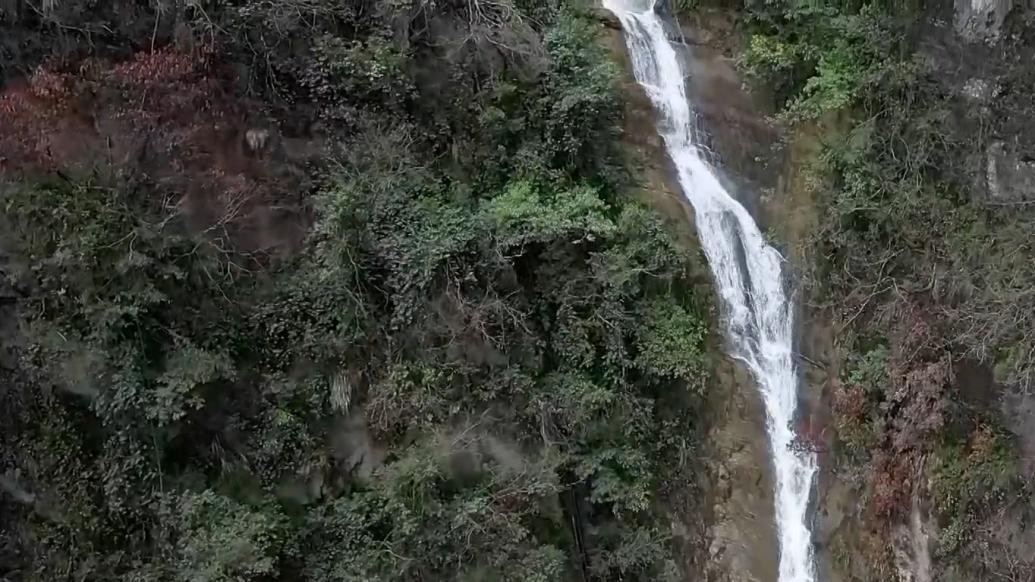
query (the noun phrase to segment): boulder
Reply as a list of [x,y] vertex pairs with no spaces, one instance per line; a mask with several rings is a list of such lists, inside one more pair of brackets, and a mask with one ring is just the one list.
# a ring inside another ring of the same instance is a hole
[[595,7],[591,9],[591,15],[602,24],[606,27],[615,30],[622,30],[622,24],[618,17],[608,9],[601,7]]
[[1035,201],[1035,160],[1025,158],[1009,148],[1005,142],[997,141],[989,146],[986,153],[986,175],[988,199],[989,203],[1007,205]]

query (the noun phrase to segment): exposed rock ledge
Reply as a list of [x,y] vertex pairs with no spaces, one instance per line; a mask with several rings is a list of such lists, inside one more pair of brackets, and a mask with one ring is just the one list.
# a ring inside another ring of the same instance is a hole
[[974,42],[978,41],[993,42],[999,39],[1004,23],[1014,6],[1014,0],[955,0],[955,26],[957,31],[964,39]]
[[987,160],[986,173],[988,200],[990,204],[1011,205],[1029,204],[1035,201],[1035,161],[1019,155],[1003,141],[996,141],[991,144],[987,151]]
[[606,27],[615,30],[622,30],[622,24],[618,17],[610,11],[602,7],[594,7],[591,11],[591,15]]

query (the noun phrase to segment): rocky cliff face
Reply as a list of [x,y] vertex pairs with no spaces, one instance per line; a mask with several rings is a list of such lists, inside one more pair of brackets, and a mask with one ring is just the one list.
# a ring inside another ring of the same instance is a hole
[[1004,24],[1015,4],[1014,0],[955,0],[955,27],[959,34],[964,38],[970,41],[976,41],[993,42],[999,39]]
[[[1035,103],[1031,89],[1035,84],[1032,64],[1035,53],[1035,2],[1006,0],[946,0],[930,3],[917,24],[921,37],[918,55],[928,60],[941,75],[941,89],[953,105],[953,114],[944,120],[946,135],[965,135],[957,151],[969,159],[939,169],[952,177],[976,207],[1026,212],[1035,201]],[[973,578],[937,549],[955,534],[935,517],[940,511],[923,466],[915,468],[916,478],[905,518],[885,529],[886,537],[875,539],[869,534],[874,517],[867,514],[860,500],[866,489],[864,477],[854,472],[853,466],[830,466],[821,484],[817,541],[821,547],[825,582],[883,580],[922,582],[934,580],[1031,580],[1032,562],[1022,556],[1035,556],[1035,535],[1027,525],[1035,508],[1029,500],[1018,498],[990,522],[991,528],[981,525],[977,537],[953,541],[963,547],[964,560],[985,561],[985,567],[1001,572],[993,578]],[[982,408],[999,418],[1019,447],[1022,460],[1035,451],[1035,401],[1030,395],[995,384],[988,369],[977,378],[963,372],[953,381],[960,406]],[[826,379],[810,383],[814,392],[825,390],[819,383],[839,378],[836,362],[823,360],[827,367]],[[875,547],[890,550],[891,562],[883,565],[866,558]],[[1035,475],[1030,462],[1022,461],[1017,477],[1028,481]],[[984,403],[967,402],[967,393],[980,393]],[[951,25],[945,21],[945,14],[952,14]]]
[[[929,3],[919,23],[919,54],[941,72],[941,90],[952,99],[954,111],[949,123],[968,137],[961,150],[969,155],[946,169],[978,204],[1024,209],[1035,203],[1035,7],[1033,0],[943,0]],[[815,226],[815,202],[809,196],[807,163],[816,155],[823,130],[815,127],[779,128],[769,122],[764,95],[746,96],[734,65],[742,49],[737,40],[741,31],[732,12],[699,10],[681,15],[691,68],[691,92],[713,132],[713,146],[724,167],[739,179],[747,204],[768,225],[802,271],[809,271],[804,239]],[[750,378],[728,369],[712,403],[706,522],[697,539],[698,560],[705,562],[693,579],[775,581],[774,549],[767,545],[773,527],[768,478],[759,468],[768,466],[765,437]],[[938,523],[929,482],[915,482],[904,519],[875,535],[865,505],[866,477],[850,466],[836,466],[830,451],[821,451],[824,468],[817,496],[815,539],[823,582],[971,580],[947,568],[938,552],[939,539],[948,535]],[[825,312],[804,309],[801,342],[805,408],[809,425],[828,426],[831,387],[841,375],[835,332]],[[1035,477],[1035,428],[1035,397],[1014,393],[988,405],[1000,409],[1004,423],[1018,441],[1024,461],[1019,471],[1029,479]],[[999,517],[999,531],[980,542],[1009,547],[1014,556],[1035,555],[1035,534],[1025,525],[1032,508],[1015,506]],[[651,160],[659,199],[679,209],[682,199],[671,181],[663,176],[668,167],[659,143],[641,150]],[[647,99],[634,106],[638,127],[631,132],[647,144],[655,139]],[[996,391],[990,379],[960,378],[956,389]],[[677,221],[688,220],[685,208],[671,215]],[[831,445],[832,435],[820,429],[823,445]],[[878,563],[871,559],[875,552],[887,555],[888,561]],[[612,22],[617,53],[621,53],[616,23]],[[1023,572],[1018,562],[1007,576]],[[629,93],[639,95],[639,89],[630,82]]]
[[[722,356],[721,348],[715,345],[713,378],[701,415],[702,422],[703,460],[699,482],[671,495],[669,505],[673,536],[680,546],[685,580],[717,582],[775,582],[778,567],[769,455],[763,407],[751,377],[740,365]],[[744,91],[734,63],[733,22],[723,11],[708,11],[684,19],[680,28],[673,33],[685,48],[690,75],[690,91],[700,113],[710,131],[713,151],[733,176],[748,205],[760,211],[759,196],[773,190],[778,164],[773,159],[771,146],[777,136],[762,107]],[[679,187],[655,125],[655,115],[650,101],[633,79],[617,19],[602,9],[598,14],[616,59],[624,68],[623,84],[627,99],[623,143],[643,178],[638,193],[651,205],[666,215],[689,252],[700,252],[693,226],[692,211]],[[710,276],[703,272],[699,275],[704,282]],[[690,500],[694,486],[699,495]]]
[[928,45],[926,54],[945,70],[949,90],[960,95],[963,106],[959,122],[973,129],[979,150],[974,151],[969,167],[975,196],[983,196],[992,205],[1025,205],[1035,200],[1035,127],[1031,120],[1034,103],[1030,89],[1035,79],[1031,64],[1035,54],[1035,3],[1028,0],[954,0],[954,30],[937,36]]

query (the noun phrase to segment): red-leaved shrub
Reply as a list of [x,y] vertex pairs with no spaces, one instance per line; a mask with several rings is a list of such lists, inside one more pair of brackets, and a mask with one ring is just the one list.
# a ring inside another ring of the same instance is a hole
[[[255,231],[275,221],[270,215],[273,207],[298,207],[283,198],[298,196],[298,188],[284,182],[291,172],[280,172],[275,147],[266,140],[261,106],[236,96],[233,76],[219,67],[211,56],[165,49],[141,54],[115,65],[87,59],[74,69],[39,70],[21,86],[10,87],[0,95],[0,174],[22,179],[36,174],[61,173],[67,176],[100,176],[114,187],[130,187],[147,193],[164,211],[180,213],[189,225],[208,234],[219,246],[261,249]],[[264,132],[260,148],[246,142],[248,130]],[[286,222],[301,222],[297,215]]]

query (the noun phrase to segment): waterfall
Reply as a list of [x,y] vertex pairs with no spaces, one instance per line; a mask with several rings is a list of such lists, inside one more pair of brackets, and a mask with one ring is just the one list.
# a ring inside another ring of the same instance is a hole
[[748,211],[726,191],[706,153],[695,113],[686,93],[684,64],[666,36],[665,25],[652,0],[603,0],[603,5],[620,19],[635,76],[648,95],[658,113],[658,130],[676,170],[680,186],[694,209],[697,230],[720,296],[732,356],[743,362],[752,374],[763,399],[775,479],[775,519],[779,540],[779,582],[814,582],[816,578],[811,535],[808,524],[810,496],[817,469],[816,453],[792,446],[795,435],[792,427],[798,402],[798,378],[793,352],[793,308],[786,280],[783,256],[768,244]]

